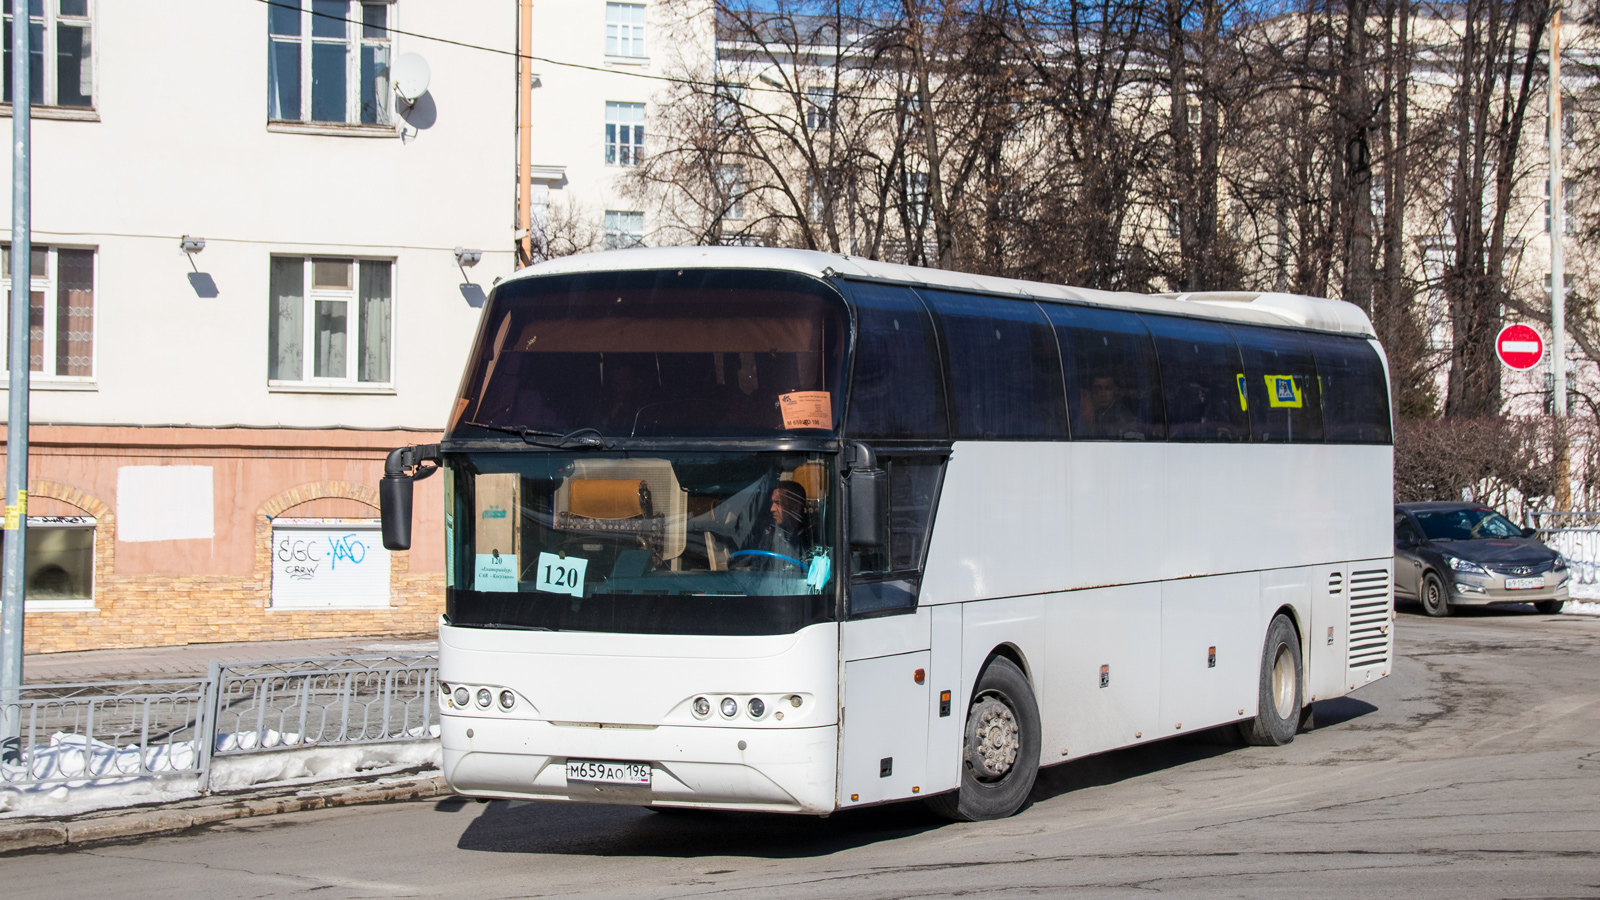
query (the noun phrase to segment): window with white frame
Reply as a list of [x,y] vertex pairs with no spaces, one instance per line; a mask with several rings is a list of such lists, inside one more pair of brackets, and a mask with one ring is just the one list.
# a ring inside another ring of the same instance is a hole
[[808,129],[812,131],[822,131],[830,127],[833,112],[834,92],[832,88],[826,87],[812,87],[807,90],[807,108],[806,119]]
[[[91,382],[94,374],[94,320],[95,250],[33,245],[30,257],[30,281],[29,338],[30,370],[48,381]],[[11,286],[11,246],[0,244],[0,278],[5,298],[9,298]],[[0,369],[10,363],[0,361]],[[9,339],[9,320],[6,331]]]
[[[90,0],[28,0],[30,29],[29,90],[31,105],[89,108],[93,107]],[[4,0],[3,102],[13,102],[12,69],[13,0]]]
[[[94,560],[96,519],[85,516],[28,516],[24,567],[25,607],[27,612],[75,611],[94,609]],[[0,532],[0,547],[6,533]]]
[[352,2],[348,0],[274,0],[268,7],[269,51],[268,55],[269,121],[381,125],[389,124],[390,2]]
[[604,217],[604,233],[603,248],[609,250],[643,246],[644,230],[644,213],[637,211],[623,211],[607,210]]
[[[1562,234],[1572,234],[1575,205],[1576,184],[1570,180],[1563,179],[1561,186],[1563,202],[1562,207],[1563,211]],[[1543,187],[1544,213],[1544,232],[1549,233],[1552,229],[1551,181],[1547,178]]]
[[646,57],[645,32],[645,6],[641,4],[607,2],[606,7],[606,39],[605,52],[607,56],[618,57],[641,58]]
[[744,86],[727,82],[716,82],[714,88],[714,121],[720,129],[729,130],[737,126],[742,119],[742,106]]
[[744,200],[748,190],[745,174],[745,166],[741,164],[725,164],[720,167],[718,174],[718,190],[720,194],[723,218],[733,220],[741,220],[745,218]]
[[391,382],[392,340],[392,262],[387,260],[286,256],[271,257],[268,347],[268,379],[276,384],[383,385]]
[[608,165],[636,166],[642,159],[644,149],[645,115],[645,105],[641,103],[615,102],[607,101],[606,106],[605,135],[605,160]]

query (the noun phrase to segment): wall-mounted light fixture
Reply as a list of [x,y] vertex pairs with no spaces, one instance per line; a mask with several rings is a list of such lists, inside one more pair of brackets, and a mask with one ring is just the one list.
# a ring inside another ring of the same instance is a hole
[[180,240],[180,247],[183,252],[191,255],[203,251],[206,245],[206,241],[202,238],[193,237],[188,235],[183,235]]
[[461,247],[456,247],[453,252],[459,267],[473,267],[481,261],[482,257],[482,251],[477,249],[465,249]]

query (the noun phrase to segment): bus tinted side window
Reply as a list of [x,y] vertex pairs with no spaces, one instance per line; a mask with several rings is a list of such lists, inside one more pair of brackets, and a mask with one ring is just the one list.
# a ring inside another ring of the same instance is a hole
[[1066,438],[1065,411],[1058,349],[1047,320],[1034,302],[936,291],[923,291],[940,322],[949,365],[954,437],[977,439]]
[[1170,439],[1194,441],[1240,441],[1249,439],[1249,425],[1246,415],[1246,399],[1240,383],[1243,373],[1237,347],[1226,326],[1219,323],[1176,317],[1140,315],[1154,338],[1162,376]]
[[1259,442],[1320,442],[1324,435],[1316,369],[1309,346],[1299,334],[1275,329],[1237,326],[1230,326],[1243,358],[1252,439]]
[[1161,440],[1166,436],[1165,421],[1154,346],[1145,327],[1133,313],[1086,307],[1046,304],[1042,305],[1056,332],[1063,357],[1072,438],[1076,440]]
[[944,439],[948,437],[947,412],[935,338],[927,311],[918,296],[909,288],[852,282],[849,287],[856,313],[857,337],[847,431],[852,438]]
[[1321,384],[1321,394],[1327,441],[1351,443],[1390,443],[1392,439],[1390,422],[1389,391],[1382,362],[1370,342],[1361,338],[1313,334],[1305,337],[1314,355]]

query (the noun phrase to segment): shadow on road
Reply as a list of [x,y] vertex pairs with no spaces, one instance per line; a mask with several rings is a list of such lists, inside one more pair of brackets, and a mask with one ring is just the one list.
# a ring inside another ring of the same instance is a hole
[[[483,810],[463,831],[458,849],[508,853],[689,858],[727,856],[786,859],[826,855],[864,845],[911,836],[947,824],[915,802],[837,813],[826,819],[810,816],[689,810],[654,812],[640,807],[496,801],[483,805],[465,803],[466,808]],[[451,799],[436,804],[435,810],[454,812],[463,809]]]
[[[1518,603],[1513,604],[1490,606],[1451,606],[1449,618],[1521,618],[1547,616],[1552,615],[1538,612],[1531,603]],[[1397,600],[1395,606],[1396,613],[1419,619],[1430,619],[1419,604],[1403,600]]]

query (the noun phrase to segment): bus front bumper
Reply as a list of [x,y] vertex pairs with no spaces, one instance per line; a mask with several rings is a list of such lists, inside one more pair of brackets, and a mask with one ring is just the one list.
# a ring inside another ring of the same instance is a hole
[[[451,715],[440,716],[444,776],[454,791],[472,797],[753,810],[827,815],[835,809],[837,726],[802,728],[748,728],[705,726],[626,727]],[[651,770],[650,785],[606,785],[566,780],[566,762],[570,759],[649,763]]]

